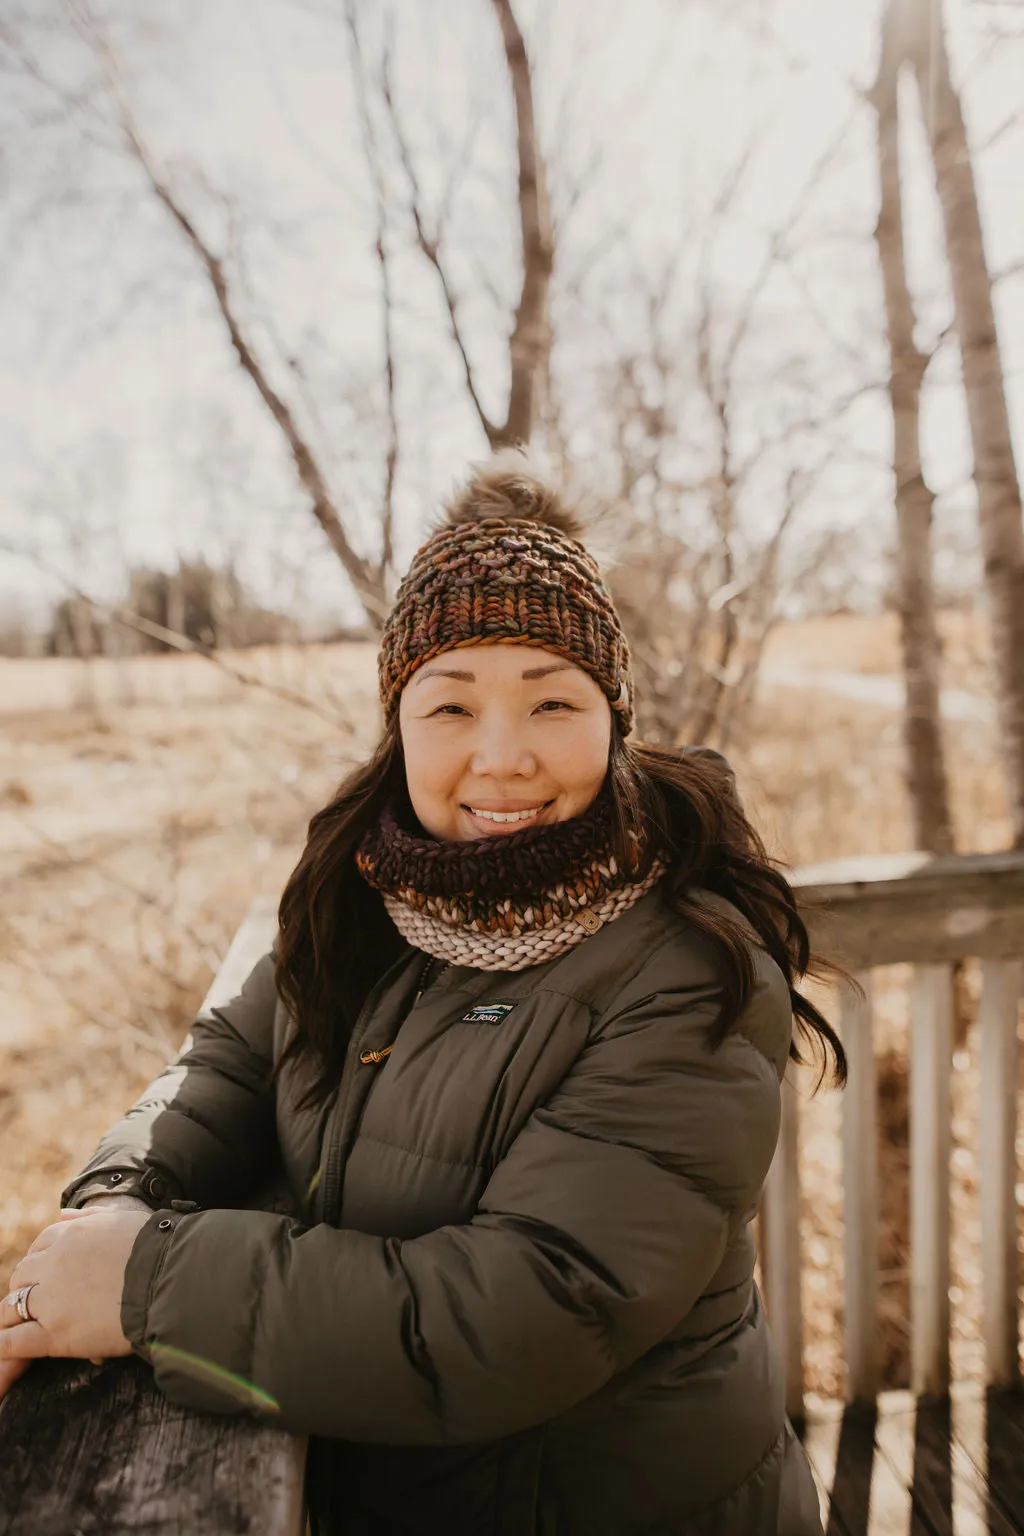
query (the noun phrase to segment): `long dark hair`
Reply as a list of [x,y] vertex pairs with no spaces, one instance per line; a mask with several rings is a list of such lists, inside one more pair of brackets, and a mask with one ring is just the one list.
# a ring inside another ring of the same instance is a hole
[[[724,760],[714,755],[625,743],[616,729],[613,734],[608,773],[613,822],[612,849],[623,868],[632,866],[635,830],[646,828],[648,847],[660,846],[668,860],[667,896],[676,913],[706,937],[721,960],[722,1005],[708,1037],[713,1048],[726,1038],[751,995],[755,979],[750,935],[741,922],[700,900],[699,890],[715,892],[735,906],[789,983],[796,1031],[789,1054],[794,1061],[806,1061],[800,1045],[809,1046],[819,1065],[819,1086],[830,1066],[834,1084],[846,1082],[847,1063],[841,1042],[819,1009],[796,989],[795,981],[805,975],[844,974],[812,951],[792,889],[746,817]],[[404,760],[397,721],[389,727],[369,761],[350,772],[331,801],[311,818],[306,846],[280,900],[275,981],[296,1027],[274,1073],[294,1056],[311,1052],[318,1071],[302,1102],[321,1102],[339,1081],[350,1035],[371,989],[405,949],[379,894],[366,883],[356,868],[355,851],[387,802],[407,797]]]

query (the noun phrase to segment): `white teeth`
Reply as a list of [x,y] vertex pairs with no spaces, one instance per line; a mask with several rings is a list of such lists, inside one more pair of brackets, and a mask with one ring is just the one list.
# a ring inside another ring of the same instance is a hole
[[542,807],[536,807],[530,810],[515,812],[503,813],[480,810],[470,807],[471,812],[474,816],[501,823],[508,823],[532,820],[539,814]]

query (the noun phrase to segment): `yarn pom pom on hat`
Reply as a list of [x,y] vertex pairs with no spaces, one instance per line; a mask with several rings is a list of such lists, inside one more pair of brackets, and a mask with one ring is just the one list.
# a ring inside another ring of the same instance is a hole
[[514,643],[536,645],[564,657],[592,676],[609,700],[620,731],[627,736],[633,724],[634,688],[628,643],[598,566],[579,538],[583,530],[576,515],[559,494],[517,450],[506,450],[479,468],[446,509],[446,520],[418,550],[400,587],[384,629],[378,661],[380,692],[386,720],[393,719],[402,690],[419,667],[442,652],[477,644]]

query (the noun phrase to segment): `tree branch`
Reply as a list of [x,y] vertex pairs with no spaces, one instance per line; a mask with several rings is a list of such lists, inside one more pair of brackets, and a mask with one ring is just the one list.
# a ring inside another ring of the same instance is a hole
[[384,619],[388,607],[371,566],[352,548],[320,467],[288,404],[275,390],[250,340],[246,336],[236,313],[224,264],[205,240],[158,167],[138,127],[122,87],[118,61],[105,34],[92,13],[86,0],[64,0],[65,8],[76,29],[100,65],[117,111],[122,138],[154,194],[182,233],[205,272],[232,345],[242,369],[250,377],[286,442],[300,483],[309,498],[315,516],[342,565],[367,615],[378,625]]
[[392,85],[390,62],[386,54],[382,69],[381,90],[400,159],[410,189],[410,208],[418,247],[437,274],[448,316],[450,333],[460,357],[468,394],[491,449],[501,446],[502,429],[493,422],[485,409],[476,384],[476,378],[462,331],[457,297],[442,255],[440,228],[432,237],[427,229],[419,180],[399,115]]
[[1024,258],[1021,258],[992,273],[991,280],[993,284],[1001,283],[1007,280],[1024,274]]
[[[749,333],[758,302],[781,260],[787,253],[788,243],[828,170],[848,140],[850,126],[859,107],[856,102],[811,167],[797,196],[792,199],[787,217],[769,236],[767,248],[740,305],[739,311],[726,339],[718,370],[721,391],[728,396],[737,357]],[[718,230],[725,223],[759,142],[752,137],[750,143],[745,147],[715,200],[703,246],[701,264],[706,285],[713,246]]]
[[387,199],[376,134],[366,90],[365,73],[355,0],[346,0],[346,17],[350,38],[357,102],[367,162],[374,195],[376,219],[375,250],[381,277],[382,315],[387,426],[387,440],[381,517],[382,547],[378,580],[382,590],[386,590],[393,559],[394,491],[399,455],[399,434],[396,405],[393,324],[393,299],[387,238]]

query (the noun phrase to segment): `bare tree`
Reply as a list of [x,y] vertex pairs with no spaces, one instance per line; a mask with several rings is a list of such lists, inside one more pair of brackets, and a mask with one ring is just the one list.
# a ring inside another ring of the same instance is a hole
[[914,343],[914,311],[904,259],[903,204],[899,150],[899,83],[900,75],[899,0],[892,0],[883,15],[879,67],[870,95],[877,117],[877,148],[880,200],[875,236],[882,279],[890,363],[888,388],[893,418],[893,456],[898,543],[897,580],[906,701],[903,720],[908,782],[917,848],[943,853],[953,851],[954,839],[940,710],[940,644],[933,578],[932,533],[934,493],[926,481],[921,458],[920,435],[921,390],[929,359]]
[[[783,570],[788,537],[821,472],[792,469],[767,532],[752,541],[736,500],[717,474],[691,486],[660,485],[667,501],[675,497],[698,500],[707,510],[706,537],[700,543],[687,536],[677,516],[638,516],[638,505],[622,506],[622,528],[628,531],[622,557],[612,568],[610,581],[631,642],[638,679],[638,733],[653,744],[714,744],[723,750],[746,725],[768,639],[782,616],[782,598],[819,574],[834,540],[830,537],[809,542],[802,559],[791,559]],[[730,435],[726,452],[735,452]]]
[[[27,76],[74,120],[81,120],[82,132],[109,147],[109,132],[113,128],[115,145],[132,160],[153,197],[162,206],[195,257],[241,369],[251,381],[285,445],[298,482],[321,529],[342,566],[371,626],[378,626],[387,612],[392,545],[391,508],[397,452],[393,407],[394,363],[388,330],[386,367],[390,430],[379,557],[372,560],[358,553],[312,436],[303,426],[300,413],[273,376],[244,320],[228,259],[202,230],[141,129],[114,44],[87,0],[61,0],[63,14],[93,63],[96,79],[87,90],[70,92],[62,82],[46,72],[11,28],[3,38],[7,59],[14,59]],[[383,235],[378,228],[377,248],[385,278],[385,302],[390,302]]]
[[[753,360],[768,325],[775,341],[773,370],[799,380],[806,335],[777,347],[778,280],[793,268],[802,236],[797,227],[830,171],[846,135],[846,124],[815,160],[792,207],[765,236],[760,259],[742,292],[728,291],[716,278],[718,241],[736,215],[741,187],[755,151],[754,142],[734,162],[693,250],[677,248],[644,295],[643,345],[620,356],[609,372],[603,398],[618,477],[621,558],[611,575],[626,620],[642,684],[638,731],[653,742],[724,743],[743,727],[769,635],[779,619],[783,596],[798,587],[835,548],[832,540],[806,539],[800,556],[794,548],[799,516],[837,452],[830,436],[850,404],[878,384],[862,370],[854,387],[825,402],[808,379],[771,431],[750,431],[765,384]],[[635,275],[630,288],[639,289],[646,279]],[[693,285],[682,281],[696,267]]]
[[387,58],[382,72],[381,90],[408,184],[411,214],[418,248],[436,273],[447,315],[450,334],[458,352],[468,395],[490,448],[530,443],[536,425],[549,368],[552,339],[549,305],[555,243],[547,186],[547,172],[537,130],[532,71],[525,41],[510,0],[491,0],[500,28],[515,117],[521,266],[520,289],[508,339],[509,373],[508,396],[502,419],[495,419],[487,409],[465,333],[459,291],[449,265],[442,211],[433,221],[427,211],[413,153],[403,125],[392,74]]
[[[380,142],[366,88],[367,80],[356,0],[345,0],[359,120],[375,213],[374,243],[380,274],[386,430],[380,500],[375,512],[378,555],[369,559],[352,540],[352,512],[336,496],[325,456],[317,446],[315,402],[306,397],[303,373],[290,358],[291,378],[275,367],[258,341],[259,325],[269,317],[249,314],[234,258],[224,241],[204,230],[204,220],[147,137],[114,39],[90,0],[56,0],[56,12],[85,50],[84,88],[72,90],[63,78],[40,63],[17,27],[3,29],[3,63],[14,68],[75,128],[82,142],[126,157],[194,257],[239,366],[250,381],[287,450],[298,483],[319,526],[343,568],[371,626],[378,626],[387,612],[393,575],[394,500],[399,454],[390,223],[385,148]],[[490,445],[529,441],[539,414],[550,357],[549,291],[553,258],[552,224],[535,115],[531,68],[523,35],[509,0],[491,0],[501,39],[514,115],[522,263],[521,285],[508,336],[509,378],[507,407],[493,421],[486,413],[464,339],[458,305],[440,239],[428,236],[412,159],[401,133],[387,73],[381,83],[409,177],[418,243],[434,264],[448,303],[452,333],[463,356],[467,386]]]
[[894,0],[891,25],[916,76],[941,206],[972,446],[986,585],[991,613],[993,652],[998,688],[1014,842],[1024,848],[1024,524],[1020,484],[1014,455],[1000,346],[992,299],[992,278],[985,247],[971,153],[959,96],[952,79],[940,0]]

